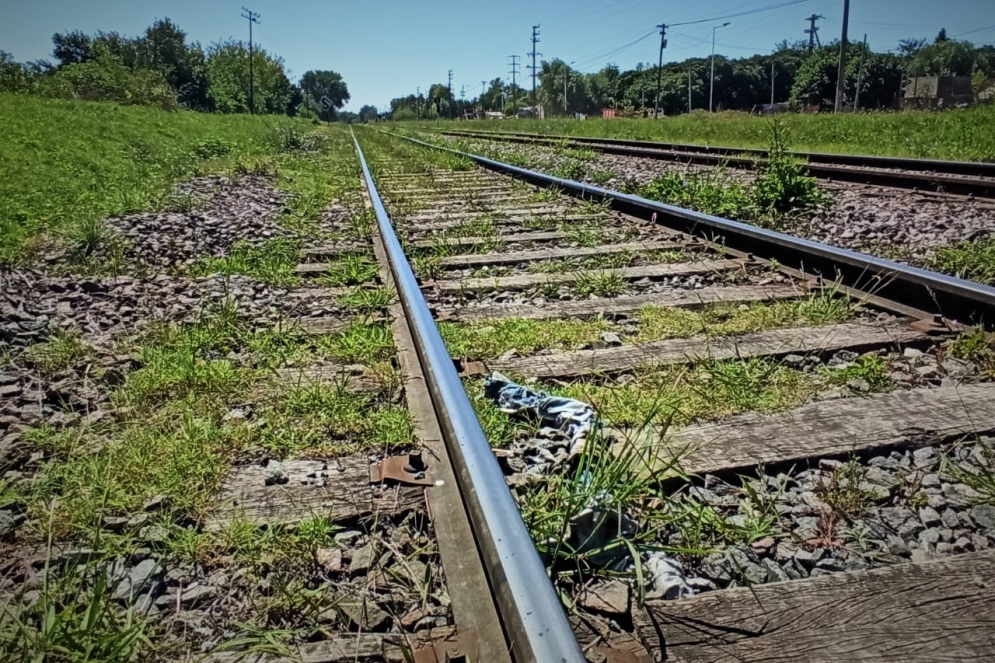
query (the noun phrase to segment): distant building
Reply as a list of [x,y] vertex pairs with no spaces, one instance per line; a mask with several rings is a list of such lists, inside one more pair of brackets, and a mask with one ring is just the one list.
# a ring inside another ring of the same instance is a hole
[[[972,105],[975,100],[975,91],[972,84],[972,76],[952,76],[940,77],[930,76],[928,77],[911,77],[905,81],[904,94],[902,102],[903,108],[946,108]],[[985,88],[990,88],[986,92],[990,92],[992,81],[988,80]]]

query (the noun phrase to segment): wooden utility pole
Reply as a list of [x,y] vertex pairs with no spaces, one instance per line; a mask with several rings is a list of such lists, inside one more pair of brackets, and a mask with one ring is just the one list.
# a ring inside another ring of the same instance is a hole
[[662,60],[663,52],[667,44],[665,36],[667,26],[665,23],[657,26],[660,30],[661,40],[659,55],[657,77],[657,87],[654,108],[654,118],[656,119],[659,115],[659,109],[661,93]]
[[862,76],[862,72],[864,57],[866,52],[867,36],[865,32],[863,40],[863,44],[864,48],[862,50],[859,63],[854,102],[854,111],[857,111],[859,107],[859,100]]
[[771,65],[771,101],[772,113],[773,111],[773,107],[775,103],[775,81],[776,73],[775,68],[775,64],[772,60]]
[[254,89],[253,66],[253,23],[259,23],[260,14],[251,11],[243,6],[242,9],[243,13],[241,16],[249,21],[249,72],[250,76],[249,87],[249,108],[250,114],[254,114]]
[[849,14],[850,0],[844,0],[844,8],[841,37],[837,80],[834,113],[838,113],[843,110],[844,94],[845,71],[847,44],[847,35]]

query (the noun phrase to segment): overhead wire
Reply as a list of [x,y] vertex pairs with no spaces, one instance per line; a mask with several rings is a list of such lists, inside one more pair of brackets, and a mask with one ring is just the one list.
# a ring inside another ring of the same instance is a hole
[[679,22],[668,24],[668,27],[673,27],[711,22],[740,17],[764,12],[811,2],[813,0],[789,0],[778,4],[762,7],[705,19],[701,19],[690,21]]

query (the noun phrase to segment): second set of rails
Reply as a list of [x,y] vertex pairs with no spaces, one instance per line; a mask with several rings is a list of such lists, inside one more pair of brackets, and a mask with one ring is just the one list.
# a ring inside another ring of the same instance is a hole
[[[954,553],[923,542],[923,553],[881,564],[840,568],[779,580],[773,570],[757,581],[673,601],[645,596],[633,574],[623,601],[592,601],[585,593],[600,582],[596,569],[582,583],[551,579],[518,512],[522,467],[498,462],[517,452],[492,447],[470,404],[484,374],[499,372],[541,390],[593,384],[591,393],[609,393],[645,376],[717,362],[821,362],[835,356],[943,356],[945,344],[968,325],[988,319],[995,308],[995,289],[581,184],[365,129],[357,141],[367,192],[378,222],[380,269],[390,271],[424,381],[405,385],[429,395],[448,458],[442,471],[456,483],[473,536],[460,563],[482,567],[492,599],[474,598],[485,612],[462,617],[454,599],[455,628],[474,634],[495,611],[502,627],[476,640],[480,660],[581,661],[814,660],[980,660],[995,644],[995,591],[987,579],[995,568],[995,553],[979,541]],[[667,432],[666,444],[655,450],[664,464],[678,459],[684,477],[728,477],[769,468],[835,467],[836,461],[934,447],[995,431],[995,384],[980,376],[944,377],[848,398],[806,399],[766,416],[744,411],[727,418],[694,417]],[[450,334],[523,321],[534,324],[606,320],[606,334],[579,348],[555,341],[499,352],[470,345],[451,357],[438,328],[444,324]],[[853,302],[851,313],[831,321],[787,319],[777,324],[716,331],[724,320],[757,307],[776,307],[815,299]],[[702,328],[685,333],[649,332],[648,316],[701,311]],[[782,539],[805,551],[826,548],[802,539],[790,524]],[[458,157],[456,168],[428,159],[431,150]],[[459,577],[454,556],[442,553],[449,583]],[[501,635],[506,646],[498,653],[493,642]]]

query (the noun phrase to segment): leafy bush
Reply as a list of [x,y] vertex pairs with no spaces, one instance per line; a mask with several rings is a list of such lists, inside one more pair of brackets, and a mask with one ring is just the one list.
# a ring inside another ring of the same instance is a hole
[[781,214],[825,205],[828,201],[828,196],[819,188],[815,178],[804,174],[801,166],[787,150],[783,138],[783,125],[780,120],[774,119],[771,123],[772,136],[767,159],[761,165],[761,176],[756,183],[753,193],[754,202],[761,211],[766,213]]

